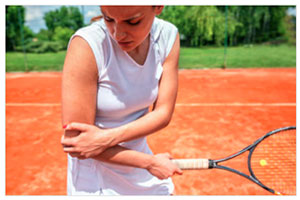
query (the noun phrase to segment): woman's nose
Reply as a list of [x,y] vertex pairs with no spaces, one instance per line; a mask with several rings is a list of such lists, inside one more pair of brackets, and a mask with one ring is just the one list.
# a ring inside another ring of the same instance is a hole
[[121,41],[126,37],[126,33],[123,27],[119,25],[115,25],[115,27],[114,36],[117,41]]

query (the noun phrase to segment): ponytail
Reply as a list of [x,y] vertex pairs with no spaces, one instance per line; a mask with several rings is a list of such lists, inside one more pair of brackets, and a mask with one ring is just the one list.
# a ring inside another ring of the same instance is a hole
[[94,16],[96,17],[91,18],[90,23],[92,23],[98,21],[102,18],[104,17],[101,15],[98,16]]

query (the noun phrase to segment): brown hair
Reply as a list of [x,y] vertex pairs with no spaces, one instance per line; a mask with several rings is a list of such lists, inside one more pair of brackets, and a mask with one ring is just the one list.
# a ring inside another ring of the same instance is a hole
[[90,23],[92,23],[98,21],[102,18],[104,17],[101,15],[98,16],[94,16],[96,17],[91,18]]

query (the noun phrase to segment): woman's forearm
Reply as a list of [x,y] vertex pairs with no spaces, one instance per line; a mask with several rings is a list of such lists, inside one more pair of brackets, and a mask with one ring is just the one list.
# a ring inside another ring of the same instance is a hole
[[126,148],[119,145],[114,146],[107,149],[105,151],[98,155],[92,158],[101,161],[116,164],[134,167],[138,168],[149,169],[153,163],[154,161],[154,156]]
[[173,111],[169,111],[161,109],[161,110],[154,111],[149,113],[142,117],[132,122],[116,128],[110,129],[109,131],[111,135],[114,139],[112,144],[111,142],[111,146],[114,146],[122,142],[124,142],[132,140],[149,135],[167,126],[170,121],[172,114]]
[[165,179],[174,175],[175,174],[182,174],[182,172],[171,160],[171,156],[167,153],[152,155],[147,154],[129,149],[125,148],[118,145],[107,149],[102,153],[92,158],[101,161],[122,165],[145,169],[154,176],[160,179]]

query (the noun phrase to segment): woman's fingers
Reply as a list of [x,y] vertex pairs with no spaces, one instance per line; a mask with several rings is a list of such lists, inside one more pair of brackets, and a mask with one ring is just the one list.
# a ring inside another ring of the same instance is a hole
[[64,135],[62,135],[61,139],[61,143],[63,146],[64,147],[70,147],[74,145],[73,139],[69,137],[67,137]]
[[86,131],[89,127],[90,125],[82,123],[74,122],[67,124],[62,127],[66,130],[73,130],[82,131],[80,132]]

